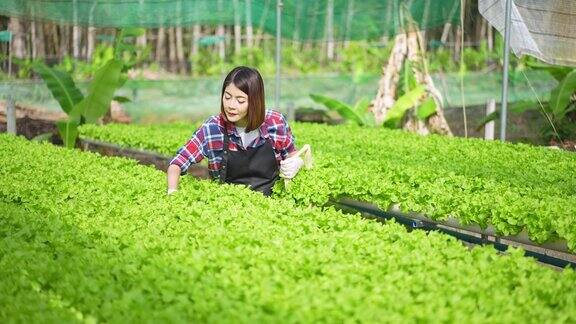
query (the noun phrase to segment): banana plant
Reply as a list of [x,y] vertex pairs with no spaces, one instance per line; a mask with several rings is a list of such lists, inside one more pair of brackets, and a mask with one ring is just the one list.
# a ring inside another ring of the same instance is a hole
[[[572,137],[576,136],[576,126],[570,117],[570,113],[576,112],[576,100],[573,98],[576,93],[576,69],[560,66],[556,66],[535,62],[526,62],[530,68],[546,71],[558,81],[558,85],[550,91],[549,101],[541,103],[534,101],[522,101],[511,105],[510,113],[520,113],[537,107],[541,107],[541,112],[547,120],[547,124],[542,128],[542,134],[547,137],[554,138],[561,141],[566,137]],[[483,118],[476,129],[480,129],[489,122],[500,118],[500,112],[497,111]]]
[[[414,108],[416,117],[421,120],[425,120],[436,112],[436,102],[431,98],[427,98],[419,105],[422,97],[426,94],[424,85],[418,85],[413,89],[404,94],[398,99],[387,113],[383,126],[391,128],[399,128],[402,120],[407,111]],[[353,106],[348,105],[335,99],[319,95],[309,94],[314,101],[323,105],[330,110],[335,111],[343,118],[347,121],[352,122],[361,126],[370,126],[372,127],[376,125],[373,114],[368,111],[370,101],[364,98],[360,100]]]
[[40,75],[64,112],[68,115],[67,119],[58,121],[56,125],[65,146],[73,149],[78,135],[78,126],[85,123],[95,123],[108,112],[112,100],[126,102],[127,98],[114,96],[115,91],[124,85],[127,79],[126,72],[135,62],[124,63],[121,59],[122,52],[132,49],[131,45],[126,43],[127,38],[134,37],[142,33],[144,29],[129,29],[120,31],[114,47],[115,56],[97,70],[88,88],[86,96],[83,95],[68,72],[46,66],[44,63],[38,62],[33,67],[36,73]]
[[[413,89],[409,91],[396,100],[394,104],[387,113],[383,123],[383,126],[390,128],[397,128],[401,127],[401,123],[403,118],[407,111],[413,108],[417,108],[417,116],[425,116],[427,117],[425,113],[418,113],[419,109],[418,104],[423,96],[425,95],[425,88],[422,84]],[[435,102],[432,99],[433,109],[432,114],[436,111]],[[426,111],[430,110],[430,101],[426,101],[428,102],[425,109]]]
[[400,73],[401,77],[398,84],[398,92],[399,96],[393,105],[387,113],[382,125],[389,128],[400,128],[405,115],[412,109],[415,117],[420,120],[424,121],[437,111],[437,107],[436,103],[432,97],[426,97],[426,89],[424,85],[418,83],[412,69],[412,64],[409,60],[405,60]]

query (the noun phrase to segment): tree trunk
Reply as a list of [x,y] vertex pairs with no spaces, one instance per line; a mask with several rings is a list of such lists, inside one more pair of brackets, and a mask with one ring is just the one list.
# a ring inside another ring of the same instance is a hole
[[394,103],[396,94],[397,86],[399,79],[399,74],[406,56],[407,54],[407,40],[405,34],[400,34],[395,37],[395,42],[390,55],[387,65],[383,69],[383,75],[379,82],[379,88],[375,99],[372,105],[372,111],[374,114],[376,123],[381,126],[387,113]]
[[184,52],[183,43],[183,37],[182,28],[183,27],[179,26],[175,28],[176,36],[176,54],[178,62],[179,72],[181,74],[186,74],[186,68]]
[[46,55],[46,49],[44,33],[44,28],[45,24],[41,22],[36,24],[36,38],[35,42],[37,43],[36,51],[36,57],[40,58],[44,58]]
[[164,27],[160,27],[158,30],[156,48],[156,62],[157,62],[162,66],[165,62],[164,63],[165,50],[164,46],[165,38],[165,31]]
[[60,52],[60,44],[59,29],[57,25],[53,23],[51,23],[51,27],[52,31],[51,33],[52,37],[52,46],[53,48],[52,55],[57,56],[59,56]]
[[407,34],[400,34],[396,36],[394,46],[387,64],[383,69],[383,76],[380,81],[377,95],[372,105],[372,111],[374,114],[376,123],[381,126],[390,108],[394,105],[401,69],[405,59],[411,60],[416,79],[421,84],[425,84],[427,93],[435,100],[437,106],[437,110],[436,114],[430,117],[425,121],[421,121],[411,114],[408,115],[404,128],[420,134],[438,133],[448,135],[452,134],[444,118],[442,106],[442,98],[439,91],[435,87],[431,78],[427,70],[426,63],[422,58],[424,54],[424,46],[419,38],[417,32],[411,32]]
[[70,38],[69,26],[61,26],[60,29],[61,33],[60,42],[59,57],[62,58],[67,55],[69,54],[69,36]]
[[199,45],[198,43],[201,36],[201,27],[199,24],[195,24],[194,26],[193,24],[192,34],[192,38],[190,54],[191,69],[191,73],[194,75],[196,72],[196,66],[194,66],[195,61],[196,62],[195,58],[196,58],[199,52]]
[[95,38],[96,28],[94,27],[88,27],[87,35],[86,50],[86,58],[87,60],[91,60],[94,52],[95,46]]
[[345,33],[344,48],[348,47],[350,42],[351,24],[353,20],[354,12],[354,0],[349,0],[347,8]]
[[425,57],[425,43],[421,37],[419,37],[419,32],[409,32],[407,39],[407,46],[408,50],[406,58],[412,62],[411,66],[418,83],[425,85],[427,93],[432,97],[436,104],[436,113],[424,121],[420,120],[413,114],[409,114],[406,122],[403,128],[422,135],[426,135],[430,133],[434,133],[451,136],[452,134],[443,114],[443,101],[440,91],[436,88],[430,75],[427,70],[426,62],[423,58]]
[[76,60],[80,57],[81,39],[81,31],[82,33],[81,27],[77,26],[73,26],[72,29],[72,34],[73,32],[72,40],[73,56]]
[[177,63],[175,35],[175,31],[173,26],[168,29],[168,45],[169,69],[172,73],[177,71]]
[[36,25],[35,21],[31,21],[30,24],[30,35],[31,41],[30,39],[31,47],[31,55],[33,59],[36,59],[37,57],[37,34]]
[[241,47],[241,35],[240,12],[239,7],[238,0],[233,0],[234,14],[234,54],[237,55],[240,53]]
[[13,33],[11,45],[11,52],[14,57],[22,59],[26,58],[25,36],[24,27],[19,19],[12,17],[9,21],[9,30]]
[[486,26],[487,32],[486,30],[487,38],[487,46],[489,51],[492,52],[494,47],[493,34],[493,29],[491,25],[487,23]]
[[334,4],[334,0],[328,0],[327,7],[327,24],[326,28],[327,34],[326,32],[327,49],[326,53],[328,61],[332,61],[334,58],[334,41],[333,26]]
[[217,35],[219,40],[217,44],[218,54],[221,60],[224,61],[225,59],[225,41],[224,43],[223,39],[225,36],[225,29],[223,25],[219,25],[217,26],[216,35]]
[[80,56],[85,60],[87,60],[87,42],[88,28],[82,28],[81,31],[81,40],[83,40],[80,44]]
[[475,32],[476,40],[473,41],[477,42],[476,41],[480,42],[481,40],[485,39],[484,35],[486,20],[485,20],[480,17],[479,16],[478,20],[475,25]]
[[[225,36],[225,32],[226,34],[225,28],[223,25],[219,24],[216,29],[216,36],[217,34],[219,40],[217,44],[218,54],[221,60],[224,61],[225,59],[225,43],[223,39]],[[222,0],[217,0],[217,6],[218,12],[221,12],[223,8],[222,7],[223,5]]]
[[444,26],[440,41],[443,45],[444,44],[447,42],[448,38],[451,28],[451,23],[446,23]]
[[460,60],[461,55],[462,39],[462,26],[458,26],[456,29],[456,33],[455,46],[453,53],[453,58],[455,62],[459,62]]
[[253,36],[252,15],[251,0],[246,0],[246,45],[250,50],[253,46]]

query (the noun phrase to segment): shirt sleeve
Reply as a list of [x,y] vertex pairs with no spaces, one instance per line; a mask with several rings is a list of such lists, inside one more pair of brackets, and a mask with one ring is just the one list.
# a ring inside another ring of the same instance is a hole
[[185,174],[190,166],[191,165],[200,162],[206,155],[206,138],[207,140],[206,132],[207,124],[203,124],[192,136],[187,142],[187,143],[178,150],[176,156],[170,161],[169,165],[175,165],[179,166],[181,170],[181,174]]
[[282,120],[281,126],[278,131],[279,135],[283,135],[284,139],[281,148],[280,153],[283,159],[287,158],[289,154],[296,150],[295,145],[295,138],[287,121],[283,114],[280,114],[281,122]]

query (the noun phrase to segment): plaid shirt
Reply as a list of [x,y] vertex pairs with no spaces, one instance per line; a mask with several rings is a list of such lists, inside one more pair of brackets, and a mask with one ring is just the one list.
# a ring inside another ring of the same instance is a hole
[[[190,140],[182,147],[178,151],[176,156],[170,161],[170,165],[179,165],[182,174],[185,174],[190,165],[200,162],[204,157],[208,158],[208,164],[209,172],[212,177],[217,177],[222,160],[223,152],[223,142],[224,138],[223,133],[226,128],[230,138],[229,145],[229,150],[236,151],[240,149],[244,149],[241,144],[241,139],[236,128],[233,124],[226,121],[222,114],[211,117],[195,132]],[[295,150],[295,140],[287,121],[281,113],[267,109],[263,124],[259,128],[259,137],[250,144],[248,148],[255,148],[264,144],[269,139],[274,149],[276,159],[278,163]]]

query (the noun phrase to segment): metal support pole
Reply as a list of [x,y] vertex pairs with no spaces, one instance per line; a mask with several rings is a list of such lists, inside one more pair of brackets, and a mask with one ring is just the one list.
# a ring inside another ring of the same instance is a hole
[[277,0],[276,23],[276,65],[275,88],[275,105],[274,109],[280,109],[280,75],[281,53],[281,17],[282,9],[283,5],[282,0]]
[[503,82],[502,89],[501,112],[501,121],[500,138],[503,143],[506,139],[506,126],[507,112],[508,90],[508,78],[509,62],[510,40],[511,19],[512,11],[512,0],[506,0],[505,21],[504,29],[505,33],[504,56]]

